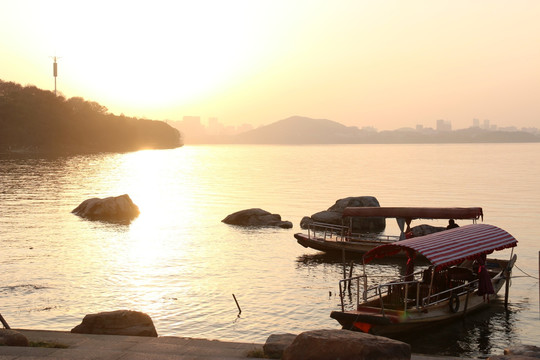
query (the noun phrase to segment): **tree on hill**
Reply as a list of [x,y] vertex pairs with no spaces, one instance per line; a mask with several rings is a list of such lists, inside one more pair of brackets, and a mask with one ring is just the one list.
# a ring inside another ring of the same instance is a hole
[[161,121],[140,119],[110,114],[107,108],[95,102],[87,101],[80,97],[66,99],[61,96],[55,96],[52,92],[39,89],[34,86],[25,86],[0,80],[0,151],[19,150],[37,152],[83,153],[90,152],[122,152],[143,149],[162,149],[182,146],[181,136],[178,130]]

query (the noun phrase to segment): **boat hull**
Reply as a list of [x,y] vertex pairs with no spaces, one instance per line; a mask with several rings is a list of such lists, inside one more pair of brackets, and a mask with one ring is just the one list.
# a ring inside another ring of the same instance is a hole
[[328,252],[336,252],[334,253],[345,251],[349,253],[355,253],[362,254],[367,252],[378,246],[385,244],[385,242],[379,241],[371,241],[367,240],[363,241],[345,241],[325,240],[323,239],[310,237],[306,234],[301,233],[297,233],[293,235],[297,239],[297,243],[307,248],[311,248],[319,251]]
[[349,312],[333,311],[330,316],[339,322],[343,329],[356,331],[360,331],[376,335],[389,336],[403,334],[409,331],[433,326],[457,320],[472,312],[476,312],[488,306],[488,303],[484,303],[482,300],[473,306],[469,306],[467,310],[464,310],[464,299],[460,300],[461,306],[458,312],[454,313],[449,309],[448,303],[444,303],[439,309],[431,309],[424,313],[420,312],[408,312],[400,311],[396,312],[389,311],[383,316],[380,314],[370,314],[362,311],[356,312],[353,311]]

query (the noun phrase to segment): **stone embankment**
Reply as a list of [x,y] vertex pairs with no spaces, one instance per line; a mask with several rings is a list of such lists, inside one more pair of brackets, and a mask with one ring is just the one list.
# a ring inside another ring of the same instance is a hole
[[[160,360],[183,359],[222,360],[267,358],[300,359],[336,359],[335,350],[341,359],[383,359],[442,360],[465,360],[465,358],[431,355],[411,354],[408,345],[386,339],[376,339],[377,347],[372,344],[374,337],[365,334],[358,336],[349,334],[359,334],[344,330],[318,330],[306,332],[299,335],[287,334],[271,335],[265,344],[244,343],[169,336],[158,337],[140,336],[80,334],[60,331],[32,330],[14,330],[0,329],[0,359],[40,359],[49,360],[60,359],[64,360],[87,359],[148,359]],[[540,348],[536,346],[525,345],[506,349],[503,355],[493,355],[486,358],[489,360],[532,360],[540,358]],[[20,343],[22,338],[30,346]],[[14,344],[8,339],[19,339]],[[367,345],[360,339],[367,340]]]

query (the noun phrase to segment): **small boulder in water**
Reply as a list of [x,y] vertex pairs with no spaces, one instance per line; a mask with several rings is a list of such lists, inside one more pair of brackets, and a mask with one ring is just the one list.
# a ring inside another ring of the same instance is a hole
[[253,208],[236,212],[227,216],[222,222],[232,225],[247,226],[272,226],[284,228],[292,228],[292,222],[288,221],[282,221],[280,214],[271,214],[270,212],[263,210],[259,208]]
[[71,212],[77,215],[90,220],[98,220],[112,222],[129,222],[138,216],[140,213],[138,206],[134,204],[129,195],[125,194],[117,197],[108,197],[103,199],[97,198],[88,199],[84,201],[76,208]]

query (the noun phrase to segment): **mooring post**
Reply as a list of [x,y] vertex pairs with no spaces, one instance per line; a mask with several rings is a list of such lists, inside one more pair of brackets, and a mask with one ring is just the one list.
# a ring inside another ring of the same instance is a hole
[[505,287],[505,297],[504,304],[506,310],[508,307],[509,290],[510,284],[510,272],[507,268],[504,273],[505,275],[506,280]]

